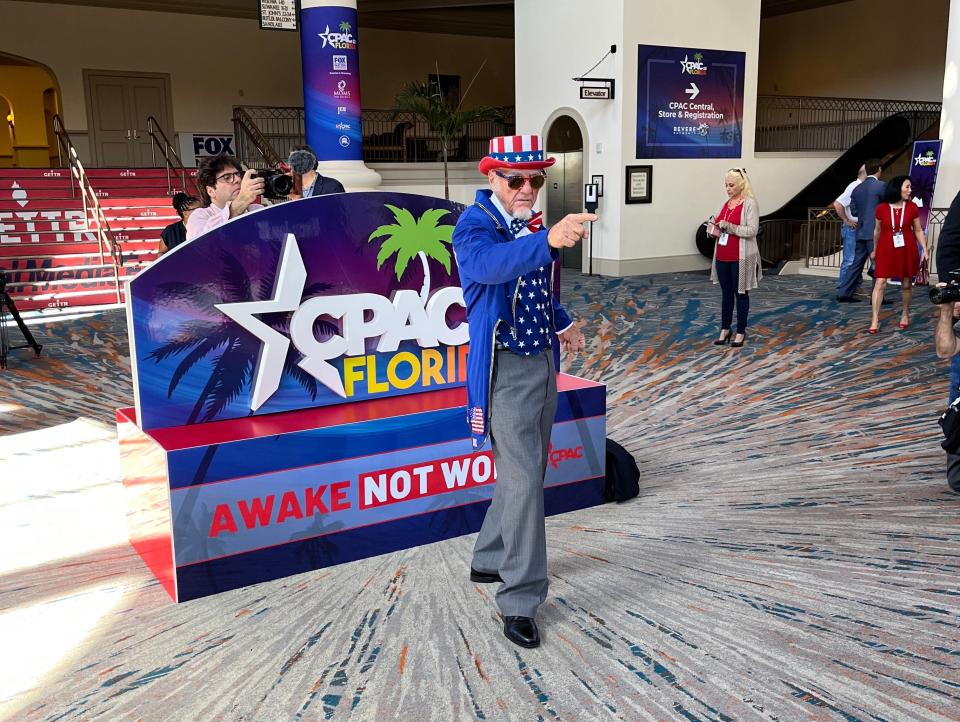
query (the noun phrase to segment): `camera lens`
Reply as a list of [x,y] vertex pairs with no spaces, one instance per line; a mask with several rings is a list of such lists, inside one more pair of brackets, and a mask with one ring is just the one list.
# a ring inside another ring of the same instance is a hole
[[287,197],[293,189],[293,179],[287,175],[276,175],[268,181],[272,187],[271,189],[274,194],[279,197]]
[[939,305],[960,302],[960,287],[953,285],[949,285],[944,287],[932,287],[929,292],[930,301],[934,304]]

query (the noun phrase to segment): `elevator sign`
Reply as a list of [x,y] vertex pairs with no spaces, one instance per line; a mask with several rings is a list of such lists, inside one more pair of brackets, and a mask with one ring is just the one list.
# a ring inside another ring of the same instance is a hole
[[686,47],[638,45],[638,75],[636,153],[637,159],[656,158],[737,158],[741,157],[745,56],[743,52]]

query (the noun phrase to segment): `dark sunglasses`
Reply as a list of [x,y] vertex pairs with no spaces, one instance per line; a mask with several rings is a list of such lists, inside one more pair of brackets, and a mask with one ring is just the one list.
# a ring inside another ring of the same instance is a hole
[[532,189],[539,189],[544,186],[546,179],[546,175],[542,173],[530,176],[525,176],[518,174],[507,175],[498,171],[494,171],[495,175],[505,180],[509,188],[516,191],[523,187],[525,182],[529,181],[530,185]]

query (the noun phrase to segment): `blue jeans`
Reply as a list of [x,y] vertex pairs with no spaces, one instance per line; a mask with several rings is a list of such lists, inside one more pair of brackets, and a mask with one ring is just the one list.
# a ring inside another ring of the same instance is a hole
[[836,288],[837,296],[842,297],[848,297],[853,295],[862,280],[863,269],[872,249],[872,240],[856,239],[852,263],[847,268],[846,272],[841,272]]
[[722,294],[721,313],[721,329],[730,329],[732,324],[734,304],[736,298],[737,322],[736,334],[745,334],[749,309],[749,293],[738,294],[739,280],[739,261],[716,261],[715,265]]
[[[845,274],[849,272],[854,263],[856,251],[856,229],[851,227],[844,223],[841,228],[842,246],[842,259],[838,282],[838,291],[839,289],[839,279],[843,279]],[[862,283],[862,274],[858,277],[855,290],[859,289]]]

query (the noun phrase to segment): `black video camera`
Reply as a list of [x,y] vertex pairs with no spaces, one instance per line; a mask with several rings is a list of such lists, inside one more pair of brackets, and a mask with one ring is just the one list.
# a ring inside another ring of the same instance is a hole
[[929,292],[929,296],[931,303],[939,305],[960,302],[960,269],[956,269],[949,272],[946,286],[940,286],[932,287]]
[[256,172],[253,177],[264,178],[264,197],[271,200],[279,200],[287,198],[293,189],[294,183],[293,178],[280,170],[272,169],[264,169]]

